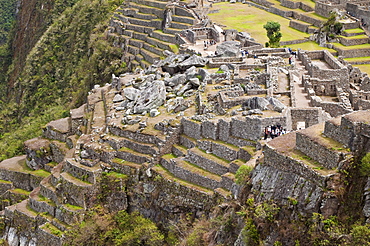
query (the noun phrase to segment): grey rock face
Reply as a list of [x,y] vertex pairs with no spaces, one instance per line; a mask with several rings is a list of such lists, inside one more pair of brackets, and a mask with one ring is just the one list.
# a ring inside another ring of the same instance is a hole
[[128,100],[135,101],[137,98],[140,91],[134,88],[130,87],[129,88],[125,88],[124,91],[124,95]]
[[225,41],[216,47],[217,53],[219,56],[224,57],[235,57],[239,55],[240,51],[240,43],[236,41]]
[[192,66],[201,67],[205,66],[208,60],[200,56],[193,54],[195,55],[193,55],[181,63],[179,64],[180,68],[184,69],[188,68]]
[[142,113],[145,111],[149,111],[152,109],[157,108],[162,105],[164,104],[166,97],[166,89],[163,81],[155,81],[144,90],[142,90],[139,96],[133,109],[135,114]]

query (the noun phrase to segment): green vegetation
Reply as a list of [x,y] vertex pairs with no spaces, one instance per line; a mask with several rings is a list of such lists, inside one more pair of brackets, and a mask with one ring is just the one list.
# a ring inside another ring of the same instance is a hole
[[250,174],[253,168],[251,166],[243,165],[241,166],[240,166],[235,175],[236,183],[236,184],[240,185],[244,185],[248,182]]
[[260,43],[264,43],[268,41],[268,39],[266,36],[266,31],[262,28],[266,21],[272,20],[281,23],[281,32],[284,34],[281,41],[289,41],[293,40],[302,39],[309,36],[308,34],[289,27],[289,20],[278,15],[276,15],[253,6],[248,6],[248,4],[236,3],[231,5],[227,2],[217,3],[212,5],[214,9],[219,9],[218,13],[209,14],[210,19],[215,22],[240,31],[244,31],[250,33],[255,40]]
[[[12,28],[13,23],[15,18],[16,6],[17,1],[13,0],[0,0],[0,47],[1,49],[1,45],[6,44],[6,43],[8,39],[8,35]],[[1,50],[0,52],[0,58],[1,56]]]
[[280,31],[280,24],[277,22],[273,21],[269,21],[263,26],[265,30],[266,28],[267,34],[267,36],[269,40],[270,41],[266,42],[266,47],[276,48],[280,46],[280,42],[282,35],[282,34]]
[[360,174],[364,176],[370,176],[370,152],[368,152],[361,160],[361,164],[359,170],[360,170]]
[[[104,33],[110,16],[120,3],[118,0],[81,0],[72,7],[67,8],[45,33],[29,55],[22,74],[17,81],[14,89],[20,97],[11,99],[7,102],[0,102],[0,146],[1,160],[22,153],[22,144],[25,140],[41,135],[40,127],[52,120],[68,116],[69,109],[84,103],[87,93],[95,84],[104,84],[110,81],[112,73],[119,74],[126,70],[125,63],[121,62],[122,49],[110,46],[112,42]],[[8,73],[12,73],[15,67],[11,65]],[[61,3],[65,1],[56,1]]]
[[148,245],[153,246],[157,245],[160,246],[164,244],[164,235],[160,233],[155,224],[148,219],[145,219],[136,212],[130,214],[125,211],[121,211],[113,215],[101,213],[103,211],[98,211],[96,212],[90,212],[85,220],[78,225],[74,226],[72,230],[68,231],[65,236],[66,239],[64,245],[72,246],[83,245],[125,245],[129,246]]

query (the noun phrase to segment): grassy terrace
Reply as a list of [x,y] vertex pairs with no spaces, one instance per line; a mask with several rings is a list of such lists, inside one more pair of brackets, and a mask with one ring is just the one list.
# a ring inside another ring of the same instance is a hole
[[369,64],[366,64],[362,65],[354,65],[354,66],[359,68],[362,72],[367,73],[369,76],[370,74],[370,66]]
[[350,40],[355,39],[368,38],[368,36],[363,34],[362,35],[350,36],[352,37],[340,36],[340,37]]
[[268,41],[268,39],[266,35],[266,31],[263,27],[267,21],[278,21],[281,25],[281,31],[283,34],[281,41],[288,41],[306,38],[310,35],[308,34],[289,27],[289,20],[278,15],[276,15],[246,4],[237,3],[233,4],[226,2],[221,2],[213,5],[213,9],[217,10],[218,8],[219,12],[208,15],[213,22],[227,26],[227,28],[231,28],[250,33],[251,35],[257,42],[264,43]]
[[331,43],[338,48],[345,50],[360,49],[370,49],[370,44],[365,44],[350,46],[345,46],[339,43]]
[[311,51],[316,50],[327,50],[332,53],[336,53],[337,52],[333,49],[329,49],[324,47],[319,46],[316,42],[311,41],[299,44],[297,44],[289,45],[289,47],[293,49],[297,49],[299,48],[303,50]]
[[364,31],[360,28],[356,28],[354,29],[346,29],[345,32],[348,33],[363,33]]

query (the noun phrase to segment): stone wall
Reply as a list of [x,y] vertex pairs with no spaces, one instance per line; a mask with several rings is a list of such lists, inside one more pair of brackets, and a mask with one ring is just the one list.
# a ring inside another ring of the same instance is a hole
[[364,21],[364,23],[366,23],[367,30],[370,31],[370,11],[360,7],[361,6],[357,3],[355,3],[347,2],[346,7],[347,12],[351,15],[354,16],[359,19]]
[[339,152],[332,150],[321,145],[314,141],[308,136],[304,135],[303,133],[297,132],[296,137],[296,149],[297,149],[301,151],[314,160],[320,163],[320,164],[328,169],[333,169],[337,168],[340,162],[344,159],[342,154]]
[[264,165],[275,167],[276,169],[298,175],[307,180],[321,187],[325,187],[328,177],[321,175],[315,171],[311,168],[310,168],[300,161],[284,155],[279,153],[273,148],[266,143],[264,150]]
[[369,43],[369,39],[368,37],[359,39],[348,39],[344,37],[339,37],[340,41],[340,43],[346,46],[360,45],[363,44]]
[[289,25],[291,27],[300,31],[304,32],[308,32],[308,27],[311,25],[309,24],[303,23],[298,21],[292,20],[290,20]]
[[297,123],[300,122],[305,122],[305,126],[306,128],[313,125],[320,123],[318,122],[323,122],[325,119],[323,115],[322,108],[289,108],[287,114],[287,126],[286,126],[288,130],[298,130],[297,127]]
[[344,7],[343,5],[337,4],[331,2],[327,2],[317,1],[315,3],[315,13],[328,18],[330,16],[330,12],[334,10],[335,9],[343,9]]

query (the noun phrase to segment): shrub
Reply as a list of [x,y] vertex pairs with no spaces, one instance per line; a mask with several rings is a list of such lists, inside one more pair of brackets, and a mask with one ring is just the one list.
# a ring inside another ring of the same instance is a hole
[[360,170],[360,174],[364,176],[370,176],[370,152],[366,154],[361,160]]
[[251,166],[244,165],[240,166],[235,175],[237,185],[245,185],[247,182],[249,178],[249,176],[253,168]]

